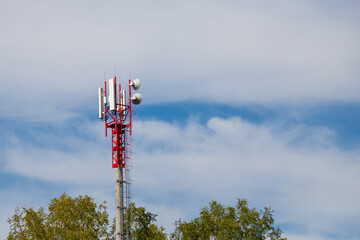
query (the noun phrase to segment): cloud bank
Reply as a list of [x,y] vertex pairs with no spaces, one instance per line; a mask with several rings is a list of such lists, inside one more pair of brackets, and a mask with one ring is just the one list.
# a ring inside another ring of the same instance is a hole
[[211,118],[205,126],[191,121],[184,127],[156,121],[137,122],[137,150],[134,175],[139,188],[149,194],[162,204],[165,200],[170,206],[174,196],[168,193],[177,193],[184,205],[173,207],[186,211],[198,203],[199,209],[203,203],[197,202],[197,197],[202,196],[208,200],[213,199],[232,204],[237,197],[245,197],[258,206],[271,205],[276,211],[277,219],[282,224],[297,225],[312,234],[323,234],[347,238],[349,227],[343,230],[338,227],[353,226],[355,230],[360,223],[356,219],[360,212],[357,203],[360,198],[360,192],[353,184],[359,181],[360,156],[358,151],[344,151],[336,147],[331,139],[333,134],[330,130],[319,127],[297,126],[285,129],[278,126],[258,125],[236,118],[227,119]]
[[[237,104],[275,104],[284,103],[297,104],[342,101],[348,102],[359,101],[360,82],[358,81],[360,57],[359,51],[360,33],[358,26],[359,19],[356,9],[360,9],[357,2],[317,1],[274,1],[267,3],[260,1],[184,1],[169,4],[165,1],[110,1],[106,3],[93,1],[79,1],[75,4],[70,1],[53,2],[41,1],[29,3],[25,1],[4,1],[0,15],[2,36],[0,40],[1,100],[11,102],[11,106],[5,104],[0,107],[2,116],[20,117],[41,121],[72,118],[78,108],[96,104],[96,85],[102,85],[103,71],[107,70],[106,79],[114,75],[113,65],[117,65],[123,80],[128,79],[128,69],[132,69],[132,76],[143,78],[143,93],[148,103],[162,102],[195,101]],[[53,110],[53,114],[44,116],[42,112]]]
[[[327,239],[348,239],[358,233],[360,210],[358,203],[360,199],[360,192],[353,184],[360,181],[360,156],[357,150],[344,150],[337,147],[332,139],[334,134],[330,129],[300,125],[285,128],[278,125],[254,124],[237,117],[226,119],[213,117],[204,125],[190,119],[184,126],[156,120],[136,121],[133,148],[133,171],[135,202],[148,206],[154,212],[160,214],[159,222],[171,230],[173,221],[181,217],[187,219],[196,215],[199,209],[213,199],[226,204],[234,204],[237,198],[247,198],[253,206],[260,208],[271,205],[274,210],[277,223],[291,235],[301,237],[306,233],[313,237],[331,236]],[[113,203],[113,173],[110,168],[110,155],[106,164],[103,154],[108,146],[108,142],[86,141],[76,138],[72,140],[68,139],[64,142],[77,143],[76,151],[61,152],[54,150],[42,149],[37,146],[30,146],[22,151],[8,150],[4,164],[7,172],[15,173],[27,178],[33,178],[56,184],[65,184],[70,191],[75,188],[81,191],[96,192],[97,196],[105,197],[109,204]],[[89,134],[98,140],[99,135],[92,129]],[[26,168],[18,168],[16,164],[24,164],[31,159]],[[100,125],[95,128],[102,133]],[[94,128],[90,123],[86,128]],[[103,191],[99,191],[99,186],[103,186]]]

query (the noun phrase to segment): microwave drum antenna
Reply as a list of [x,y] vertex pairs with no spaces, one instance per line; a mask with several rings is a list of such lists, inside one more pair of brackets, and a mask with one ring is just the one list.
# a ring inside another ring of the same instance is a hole
[[129,84],[132,86],[134,90],[138,90],[140,87],[140,85],[141,83],[139,79],[136,79]]
[[140,104],[142,100],[142,95],[139,93],[135,93],[131,98],[133,104]]

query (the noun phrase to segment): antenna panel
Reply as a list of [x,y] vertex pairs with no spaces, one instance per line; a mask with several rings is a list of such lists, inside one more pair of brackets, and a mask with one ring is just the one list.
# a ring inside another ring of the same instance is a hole
[[126,114],[124,110],[126,109],[126,106],[125,93],[126,95],[125,90],[121,90],[121,109],[122,111],[121,116],[123,121],[125,121],[126,117]]
[[104,94],[103,90],[104,89],[99,87],[98,89],[99,105],[99,119],[104,119],[104,99],[103,94]]
[[116,88],[115,84],[114,79],[110,79],[109,82],[109,97],[110,109],[111,111],[116,110],[116,94],[115,90]]

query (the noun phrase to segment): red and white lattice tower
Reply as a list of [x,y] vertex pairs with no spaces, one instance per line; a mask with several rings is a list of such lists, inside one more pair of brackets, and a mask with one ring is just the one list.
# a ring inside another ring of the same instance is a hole
[[136,78],[133,82],[129,78],[128,87],[128,98],[126,98],[126,90],[121,88],[121,84],[117,84],[116,75],[114,78],[109,80],[107,85],[106,81],[104,81],[104,88],[98,88],[99,102],[99,118],[105,120],[105,136],[107,136],[108,129],[110,129],[112,134],[112,166],[115,170],[115,234],[116,240],[127,239],[129,234],[124,232],[124,223],[127,223],[124,219],[124,212],[129,205],[130,199],[130,187],[131,181],[129,177],[129,171],[131,166],[128,164],[130,157],[130,138],[132,134],[132,104],[140,104],[142,100],[142,97],[140,93],[131,94],[131,89],[137,90],[140,86],[140,80]]

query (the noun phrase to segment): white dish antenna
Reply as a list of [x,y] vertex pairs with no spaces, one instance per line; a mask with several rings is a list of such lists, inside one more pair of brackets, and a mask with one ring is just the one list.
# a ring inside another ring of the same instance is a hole
[[138,90],[140,87],[141,83],[139,79],[137,79],[133,80],[130,84],[130,86],[132,86],[134,90]]
[[142,101],[142,95],[139,93],[135,93],[131,98],[133,104],[140,104]]

